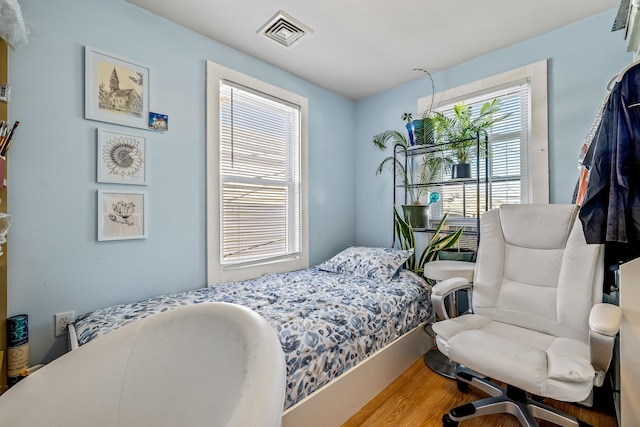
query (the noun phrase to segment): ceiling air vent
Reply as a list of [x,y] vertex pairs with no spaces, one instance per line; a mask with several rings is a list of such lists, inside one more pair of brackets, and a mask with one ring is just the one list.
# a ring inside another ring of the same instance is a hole
[[280,11],[273,17],[256,32],[261,34],[287,47],[289,47],[305,35],[309,33],[313,33],[313,30],[281,11]]

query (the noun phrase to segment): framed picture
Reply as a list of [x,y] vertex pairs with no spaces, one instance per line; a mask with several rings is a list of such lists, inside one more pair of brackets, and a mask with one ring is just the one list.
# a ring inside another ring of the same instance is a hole
[[148,220],[147,222],[148,208],[147,193],[143,191],[105,190],[98,190],[98,207],[97,211],[98,219],[98,241],[120,240],[131,239],[139,239],[146,238],[148,233]]
[[97,131],[98,148],[97,149],[97,181],[103,183],[109,183],[143,185],[147,185],[146,148],[146,138],[138,135],[128,134],[99,128]]
[[148,129],[149,102],[149,67],[121,57],[85,45],[85,118],[122,125]]

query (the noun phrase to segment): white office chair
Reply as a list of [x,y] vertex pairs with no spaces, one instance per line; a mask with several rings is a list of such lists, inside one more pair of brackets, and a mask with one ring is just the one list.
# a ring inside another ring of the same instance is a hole
[[[472,371],[461,369],[456,376],[458,387],[464,393],[470,384],[492,396],[455,408],[443,416],[443,426],[456,426],[458,422],[469,418],[496,413],[509,413],[517,417],[523,426],[538,426],[534,416],[563,426],[583,426],[587,424],[540,403],[542,397],[572,402],[582,402],[591,397],[592,387],[602,385],[611,359],[614,342],[621,320],[621,312],[618,306],[601,304],[603,281],[603,249],[601,245],[586,245],[580,221],[576,221],[577,209],[574,205],[505,205],[485,213],[481,219],[481,234],[473,286],[460,277],[438,282],[433,288],[432,301],[443,321],[433,324],[437,345],[442,353]],[[469,287],[473,314],[448,319],[443,302],[445,297],[452,292]],[[508,384],[505,391],[474,372]]]

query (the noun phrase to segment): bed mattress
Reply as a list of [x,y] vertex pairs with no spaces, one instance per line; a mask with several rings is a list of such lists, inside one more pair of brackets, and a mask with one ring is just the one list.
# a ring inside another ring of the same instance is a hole
[[268,320],[277,332],[284,351],[287,368],[287,393],[285,404],[286,409],[426,320],[431,316],[430,292],[426,283],[413,273],[402,270],[389,282],[324,271],[313,268],[287,273],[266,275],[256,279],[222,284],[176,294],[160,296],[131,304],[113,306],[79,316],[74,323],[78,345],[83,345],[135,320],[185,305],[219,301],[239,304],[252,309]]

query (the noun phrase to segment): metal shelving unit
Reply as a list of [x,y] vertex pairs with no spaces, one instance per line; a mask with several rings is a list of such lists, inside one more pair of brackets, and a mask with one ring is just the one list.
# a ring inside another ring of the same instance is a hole
[[[424,184],[415,184],[408,187],[402,184],[397,182],[396,166],[396,162],[394,161],[393,180],[393,203],[396,203],[399,191],[402,191],[404,195],[404,203],[408,205],[408,193],[407,188],[414,187],[444,187],[453,185],[467,184],[475,184],[476,200],[476,231],[469,231],[465,230],[464,234],[476,235],[476,249],[479,242],[479,233],[481,209],[481,189],[484,184],[484,203],[485,211],[489,208],[490,194],[490,185],[489,162],[488,155],[482,156],[477,155],[475,159],[476,171],[475,178],[446,180]],[[413,146],[408,149],[403,146],[398,144],[394,146],[394,159],[404,164],[405,171],[407,170],[408,162],[413,158],[429,153],[447,151],[456,141],[445,143]],[[485,152],[488,154],[488,138],[481,139],[478,133],[475,138],[476,144],[476,153],[481,153],[484,144]],[[415,232],[432,232],[436,230],[429,228],[422,229],[414,229]],[[481,177],[481,162],[484,162],[484,173]],[[393,233],[393,245],[395,245],[395,227]],[[466,211],[463,211],[463,217],[466,217]],[[463,193],[467,186],[463,185]]]

